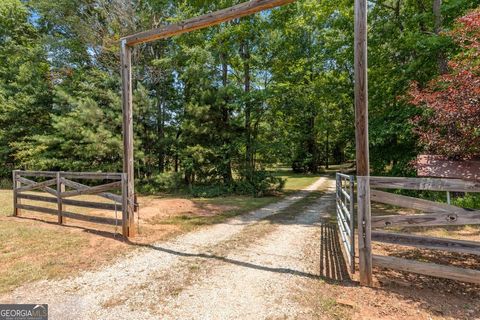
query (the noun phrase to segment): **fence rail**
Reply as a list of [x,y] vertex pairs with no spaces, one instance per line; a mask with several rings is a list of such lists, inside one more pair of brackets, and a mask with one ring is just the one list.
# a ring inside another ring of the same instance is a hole
[[[126,225],[128,220],[127,213],[126,175],[122,173],[70,172],[32,171],[23,171],[17,170],[13,172],[13,206],[14,210],[13,215],[16,216],[20,214],[21,210],[25,210],[43,213],[58,216],[58,224],[63,224],[66,218],[92,222],[109,225],[122,225],[122,231],[125,236]],[[64,207],[68,205],[77,207],[108,210],[122,213],[121,219],[95,216],[88,215],[66,211]],[[113,203],[108,203],[69,199],[81,195],[96,195],[115,202]],[[47,203],[58,204],[56,209],[34,205],[21,203],[25,200]],[[94,186],[90,186],[77,182],[70,179],[81,180],[110,181],[109,182]],[[30,193],[33,191],[44,191],[48,196]],[[114,190],[120,191],[120,195],[111,193]],[[34,181],[39,179],[48,179],[44,181]]]
[[355,240],[354,217],[354,176],[344,175],[346,174],[337,173],[336,178],[336,208],[337,222],[338,224],[342,242],[345,250],[345,255],[349,264],[351,273],[355,273]]
[[[371,200],[380,203],[422,211],[422,214],[382,215],[375,215],[370,218],[372,228],[379,229],[387,229],[393,227],[419,227],[462,225],[469,225],[480,224],[480,210],[475,210],[457,207],[452,205],[371,189]],[[414,235],[406,233],[395,233],[386,231],[372,230],[371,235],[371,241],[428,249],[480,255],[480,242]],[[373,265],[381,267],[467,282],[480,284],[480,271],[405,259],[387,256],[371,255]],[[369,177],[370,187],[377,189],[393,189],[468,192],[480,192],[480,182],[457,179],[385,177]]]

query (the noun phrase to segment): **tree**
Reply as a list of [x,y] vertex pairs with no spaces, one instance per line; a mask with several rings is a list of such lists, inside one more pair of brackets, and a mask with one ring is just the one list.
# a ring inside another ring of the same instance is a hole
[[35,134],[20,142],[14,144],[17,149],[16,156],[17,161],[25,168],[30,169],[47,170],[102,171],[111,172],[120,171],[122,166],[121,111],[120,97],[115,89],[117,84],[116,79],[112,79],[104,72],[97,70],[86,70],[66,83],[56,87],[55,98],[55,108],[61,111],[51,115],[51,130],[44,134]]
[[0,2],[0,134],[0,164],[0,176],[10,176],[12,170],[16,168],[15,156],[16,150],[15,144],[23,141],[29,137],[49,130],[49,121],[52,110],[51,93],[52,84],[47,55],[41,44],[40,35],[30,21],[30,15],[26,6],[20,0],[6,0]]
[[421,143],[427,152],[444,155],[456,159],[460,159],[480,157],[480,25],[480,10],[478,9],[457,20],[458,24],[452,31],[448,33],[461,48],[461,52],[449,62],[449,72],[438,77],[428,83],[426,87],[422,88],[417,83],[413,83],[410,91],[411,103],[422,108],[424,114],[413,118],[414,128],[419,137]]

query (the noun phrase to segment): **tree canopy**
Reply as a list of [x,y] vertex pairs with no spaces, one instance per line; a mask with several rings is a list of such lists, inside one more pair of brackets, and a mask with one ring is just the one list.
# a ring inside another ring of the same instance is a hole
[[[263,171],[273,165],[283,164],[303,172],[318,172],[330,164],[354,160],[353,37],[353,6],[350,0],[332,1],[300,0],[290,5],[177,37],[137,46],[133,52],[135,161],[137,179],[157,181],[166,177],[191,186],[201,184],[216,185],[229,190],[255,192],[267,181],[276,187],[279,183]],[[0,176],[8,178],[11,170],[20,168],[46,170],[119,171],[122,163],[120,78],[119,73],[119,39],[125,35],[178,21],[240,3],[232,0],[195,1],[146,0],[136,1],[58,0],[3,0],[0,6]],[[465,139],[472,132],[478,138],[478,120],[455,126],[466,109],[478,114],[478,42],[467,39],[468,35],[479,38],[475,26],[478,21],[478,11],[468,12],[480,5],[478,0],[380,0],[369,2],[370,132],[372,168],[376,174],[411,175],[410,160],[425,149],[463,157],[478,156],[478,140]],[[456,110],[455,118],[446,117],[447,112],[435,112],[435,117],[425,117],[431,108]],[[433,148],[434,140],[451,140],[441,148]],[[445,121],[461,133],[444,132]]]

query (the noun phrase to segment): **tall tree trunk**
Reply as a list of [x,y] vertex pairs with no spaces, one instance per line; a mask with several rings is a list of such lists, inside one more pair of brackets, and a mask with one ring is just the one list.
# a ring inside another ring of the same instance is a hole
[[250,99],[248,96],[251,90],[250,50],[249,45],[247,41],[242,41],[240,49],[240,54],[242,58],[243,62],[244,72],[244,91],[247,97],[245,104],[245,123],[246,145],[245,164],[248,175],[252,175],[254,171],[253,154],[251,122],[251,118],[252,106]]
[[[437,36],[440,35],[441,31],[442,31],[443,19],[441,11],[442,4],[442,0],[434,0],[433,3],[434,25],[434,32]],[[440,51],[437,56],[437,60],[438,68],[440,74],[444,74],[448,72],[448,65],[447,60],[443,51]]]
[[[228,151],[224,155],[226,158],[226,165],[224,170],[223,177],[224,183],[228,184],[232,182],[233,179],[232,174],[231,157],[230,148],[231,142],[229,137],[230,131],[230,116],[227,104],[228,102],[228,97],[225,97],[225,100],[221,107],[222,109],[223,133],[222,131],[224,141],[222,142]],[[220,58],[222,65],[222,83],[224,88],[226,88],[228,84],[228,69],[227,58],[225,53],[221,53]]]
[[326,135],[326,140],[325,157],[325,168],[328,169],[329,169],[329,131],[327,128]]
[[164,101],[163,97],[159,97],[159,100],[157,114],[157,135],[159,140],[158,145],[158,169],[162,174],[165,170],[165,147],[164,149],[165,143],[165,114]]
[[316,138],[315,127],[315,116],[313,110],[311,110],[311,113],[308,119],[308,145],[307,150],[310,155],[311,155],[311,159],[308,165],[309,169],[309,171],[313,173],[317,173],[318,171],[318,151]]

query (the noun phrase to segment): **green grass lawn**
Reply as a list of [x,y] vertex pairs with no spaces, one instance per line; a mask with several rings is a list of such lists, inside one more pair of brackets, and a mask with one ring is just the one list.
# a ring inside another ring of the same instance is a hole
[[285,191],[289,191],[300,190],[307,187],[313,183],[320,178],[321,174],[308,174],[294,173],[289,170],[278,170],[273,173],[275,176],[286,180],[285,187]]
[[172,217],[161,222],[164,224],[176,224],[180,225],[187,230],[191,230],[199,226],[206,225],[210,225],[223,222],[230,218],[261,208],[269,204],[279,201],[282,197],[278,196],[261,197],[256,198],[245,196],[224,196],[226,197],[206,198],[193,199],[200,207],[206,205],[217,205],[231,207],[233,209],[228,209],[221,213],[213,216],[183,215]]

